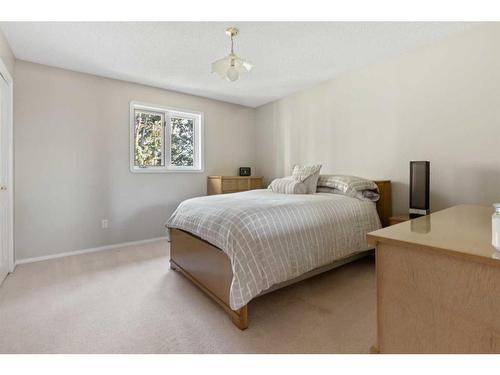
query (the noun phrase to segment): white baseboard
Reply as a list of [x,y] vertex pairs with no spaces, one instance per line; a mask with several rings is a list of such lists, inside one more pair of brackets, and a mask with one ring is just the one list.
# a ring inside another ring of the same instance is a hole
[[79,250],[42,256],[38,257],[28,258],[16,260],[15,265],[18,265],[42,261],[58,258],[77,255],[95,252],[114,249],[127,246],[136,245],[159,241],[163,240],[167,241],[169,239],[166,237],[158,237],[154,238],[136,241],[115,244],[98,247]]

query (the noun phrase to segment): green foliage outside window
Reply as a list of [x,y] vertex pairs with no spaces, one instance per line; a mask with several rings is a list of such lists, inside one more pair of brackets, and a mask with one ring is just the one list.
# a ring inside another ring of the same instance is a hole
[[194,123],[193,119],[171,117],[171,164],[175,166],[194,166]]
[[[165,149],[164,140],[164,116],[162,113],[139,110],[135,110],[134,162],[136,166],[144,167],[153,166],[165,166],[165,159],[163,154]],[[195,165],[194,154],[195,120],[191,118],[176,117],[172,116],[170,119],[170,165],[178,167],[191,167]]]
[[163,142],[163,117],[159,114],[137,111],[135,113],[135,165],[140,166],[162,166],[163,162],[162,158]]

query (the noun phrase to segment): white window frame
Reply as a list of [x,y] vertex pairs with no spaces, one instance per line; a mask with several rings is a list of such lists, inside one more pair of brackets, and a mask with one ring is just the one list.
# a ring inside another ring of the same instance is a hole
[[[146,103],[135,101],[130,101],[130,122],[129,126],[130,130],[130,171],[134,173],[170,173],[174,172],[187,173],[200,173],[204,172],[204,156],[203,113],[189,110]],[[162,113],[164,118],[163,137],[163,150],[164,166],[148,166],[140,167],[135,165],[135,150],[134,146],[135,140],[135,110],[142,110]],[[177,116],[194,120],[194,166],[175,166],[171,165],[171,156],[170,152],[171,142],[171,135],[170,118]]]

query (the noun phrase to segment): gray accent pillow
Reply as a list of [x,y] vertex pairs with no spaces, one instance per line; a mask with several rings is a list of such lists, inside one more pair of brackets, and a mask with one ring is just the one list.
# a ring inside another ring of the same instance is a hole
[[303,166],[295,165],[292,172],[292,177],[299,181],[303,183],[307,186],[307,194],[312,194],[316,193],[317,186],[319,175],[322,165]]
[[286,177],[282,178],[278,178],[273,180],[267,189],[271,189],[273,192],[285,194],[307,194],[307,188],[306,184],[299,181],[292,177]]
[[[371,191],[377,194],[379,193],[378,186],[372,181],[364,178],[346,175],[320,175],[317,184],[318,188],[323,187],[332,188],[337,190],[341,193],[353,197],[360,197],[374,199],[375,197],[369,193],[363,194],[364,191]],[[361,195],[357,194],[361,192]],[[377,201],[378,197],[376,197]]]
[[[352,196],[360,200],[366,200],[374,202],[378,201],[380,197],[380,194],[375,190],[364,190],[362,191],[358,191],[353,194],[348,194],[346,195]],[[347,194],[340,190],[335,188],[325,187],[318,186],[317,191],[319,193],[323,193],[336,194],[345,195]]]
[[340,190],[345,193],[349,191],[353,191],[374,190],[378,191],[378,187],[373,181],[363,178],[354,176],[344,175],[320,175],[318,181],[317,186],[334,188]]

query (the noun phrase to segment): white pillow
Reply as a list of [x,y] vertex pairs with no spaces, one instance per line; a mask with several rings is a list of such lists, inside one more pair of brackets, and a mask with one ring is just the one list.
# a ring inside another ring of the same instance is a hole
[[307,194],[307,188],[306,184],[298,181],[294,178],[290,177],[280,178],[274,179],[271,183],[268,188],[277,193],[288,194]]
[[299,181],[303,183],[307,186],[307,193],[312,194],[316,193],[318,179],[322,165],[303,166],[295,165],[292,172],[292,177]]

